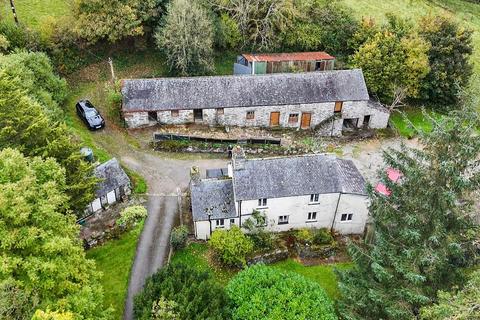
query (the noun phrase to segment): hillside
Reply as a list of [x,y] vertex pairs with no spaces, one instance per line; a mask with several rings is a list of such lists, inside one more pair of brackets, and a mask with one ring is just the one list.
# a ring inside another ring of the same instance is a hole
[[367,16],[373,17],[379,22],[384,21],[386,13],[392,12],[403,17],[415,19],[428,14],[437,14],[441,13],[446,14],[453,15],[457,20],[462,21],[469,27],[474,30],[473,41],[474,41],[475,51],[472,57],[475,64],[476,73],[480,75],[480,5],[462,0],[397,0],[393,1],[377,0],[344,0],[344,3],[351,7],[358,17]]

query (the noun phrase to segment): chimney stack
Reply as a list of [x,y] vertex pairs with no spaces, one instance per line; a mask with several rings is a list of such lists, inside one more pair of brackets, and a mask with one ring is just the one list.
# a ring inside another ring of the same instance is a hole
[[200,181],[200,170],[198,166],[192,166],[190,170],[190,174],[191,182],[195,183]]
[[232,151],[232,161],[233,169],[236,170],[242,170],[245,168],[245,164],[246,158],[244,150],[239,146],[238,145],[234,147]]

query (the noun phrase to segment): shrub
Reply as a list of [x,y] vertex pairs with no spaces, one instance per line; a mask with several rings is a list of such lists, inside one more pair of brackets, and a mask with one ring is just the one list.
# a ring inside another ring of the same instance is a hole
[[252,211],[252,216],[243,223],[243,228],[248,231],[248,236],[253,242],[256,250],[270,250],[274,248],[276,239],[277,239],[276,235],[272,232],[265,231],[265,227],[267,226],[267,219],[265,214],[257,210]]
[[295,273],[280,271],[280,270],[262,265],[254,265],[237,274],[230,282],[227,286],[226,291],[231,300],[233,309],[231,319],[238,320],[286,319],[284,320],[305,319],[332,320],[337,319],[332,303],[320,285]]
[[188,230],[186,226],[182,225],[183,226],[176,227],[172,230],[170,239],[170,243],[172,247],[174,250],[178,250],[184,248],[188,239]]
[[173,301],[169,301],[167,300],[163,297],[161,297],[158,301],[154,302],[152,308],[152,320],[175,320],[179,319],[179,315],[174,311],[177,307],[177,303]]
[[147,211],[145,207],[136,205],[138,206],[132,206],[128,207],[121,212],[120,217],[117,221],[117,224],[121,226],[129,228],[147,216]]
[[201,271],[193,266],[182,264],[169,264],[157,272],[147,280],[142,292],[134,298],[134,318],[138,320],[148,320],[152,319],[152,311],[155,310],[154,304],[162,298],[176,304],[174,310],[178,315],[178,319],[187,320],[207,319],[216,320],[230,319],[229,307],[229,300],[224,289],[213,277],[211,273]]
[[332,235],[330,231],[326,228],[323,228],[319,229],[314,229],[312,230],[313,236],[312,242],[317,245],[328,244],[332,244],[334,240]]
[[209,244],[213,249],[223,264],[230,266],[242,266],[246,264],[246,257],[253,249],[253,242],[242,232],[238,226],[234,226],[229,230],[215,230],[212,235]]

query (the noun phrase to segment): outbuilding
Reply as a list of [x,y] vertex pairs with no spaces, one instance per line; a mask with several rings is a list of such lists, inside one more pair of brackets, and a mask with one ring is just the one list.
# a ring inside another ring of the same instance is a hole
[[94,213],[106,208],[110,205],[122,200],[131,193],[131,183],[129,178],[125,172],[121,167],[117,159],[113,158],[99,165],[94,170],[94,175],[100,180],[97,185],[95,193],[95,198],[87,207],[87,212]]
[[329,136],[340,136],[344,130],[360,128],[378,129],[388,127],[389,111],[377,103],[370,101],[362,71],[358,69],[317,72],[297,73],[283,73],[260,75],[142,79],[123,80],[122,89],[123,100],[122,111],[127,126],[133,128],[161,124],[169,125],[195,123],[213,126],[263,127],[279,127],[303,129],[316,129],[321,134]]

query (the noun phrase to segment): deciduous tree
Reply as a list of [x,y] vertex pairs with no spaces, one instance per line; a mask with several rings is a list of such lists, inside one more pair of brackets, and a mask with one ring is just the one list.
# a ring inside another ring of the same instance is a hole
[[386,165],[402,172],[402,179],[395,184],[382,173],[382,181],[389,189],[392,195],[386,196],[370,191],[373,243],[353,244],[348,248],[355,265],[353,269],[340,273],[340,289],[342,296],[339,309],[345,319],[411,319],[419,316],[420,308],[434,302],[437,290],[448,290],[462,279],[462,267],[468,266],[475,254],[471,249],[472,241],[479,235],[478,228],[473,223],[472,193],[479,188],[480,178],[478,159],[480,152],[480,140],[475,138],[480,122],[477,111],[470,106],[439,120],[428,118],[432,125],[431,133],[419,132],[423,150],[404,148],[400,150],[389,150],[383,154]]
[[253,243],[242,231],[238,226],[233,226],[228,230],[216,230],[212,233],[209,244],[216,253],[219,259],[225,264],[229,266],[241,266],[246,264],[246,257],[253,249]]
[[136,36],[144,35],[144,23],[151,18],[160,14],[160,5],[163,1],[155,0],[112,0],[108,1],[98,0],[75,0],[74,5],[74,16],[76,17],[75,32],[82,38],[93,43],[103,39],[113,42],[127,37]]
[[[0,270],[0,287],[14,283],[14,287],[21,295],[16,292],[14,296],[37,297],[39,309],[67,310],[84,319],[103,319],[108,315],[103,306],[103,293],[98,281],[99,275],[95,270],[94,261],[87,260],[79,239],[79,229],[72,214],[63,214],[68,204],[68,197],[65,193],[67,186],[65,180],[65,169],[58,165],[54,159],[26,158],[18,151],[8,148],[0,151],[0,258],[2,262]],[[34,306],[36,299],[28,299],[24,308],[31,310]]]
[[333,320],[337,319],[332,303],[322,288],[318,284],[299,275],[291,272],[286,272],[262,265],[255,265],[242,271],[233,278],[229,283],[226,290],[231,300],[233,308],[232,320],[257,320],[278,319],[289,320],[306,319]]
[[472,71],[472,66],[470,59],[473,50],[472,37],[472,31],[462,26],[452,19],[445,16],[427,16],[420,20],[419,26],[420,36],[426,40],[430,45],[428,52],[428,58],[430,66],[430,71],[422,82],[421,97],[424,102],[434,106],[453,106],[458,104],[461,90],[468,84]]
[[162,24],[157,29],[155,36],[157,47],[165,52],[171,71],[180,75],[194,75],[210,73],[214,70],[213,59],[213,46],[214,32],[212,19],[205,8],[200,5],[196,0],[192,1],[184,0],[173,0],[167,7],[167,14]]

